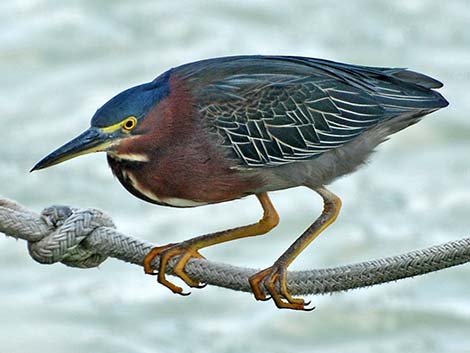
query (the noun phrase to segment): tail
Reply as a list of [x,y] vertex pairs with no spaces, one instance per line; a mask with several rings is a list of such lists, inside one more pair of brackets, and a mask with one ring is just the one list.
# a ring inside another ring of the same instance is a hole
[[389,81],[396,87],[400,87],[401,92],[397,94],[379,90],[377,97],[381,104],[385,107],[390,118],[383,122],[383,127],[387,127],[389,135],[399,131],[419,122],[425,116],[433,112],[449,105],[449,103],[436,89],[443,87],[441,82],[433,78],[420,73],[403,69],[381,69],[382,72],[389,77]]
[[374,132],[369,134],[369,145],[376,145],[387,139],[388,136],[420,121],[424,116],[449,105],[449,102],[436,90],[444,86],[441,82],[429,76],[403,68],[372,67],[346,64],[327,60],[301,57],[285,57],[284,59],[305,64],[323,71],[332,76],[343,80],[349,84],[365,90],[384,110],[383,119],[373,128]]

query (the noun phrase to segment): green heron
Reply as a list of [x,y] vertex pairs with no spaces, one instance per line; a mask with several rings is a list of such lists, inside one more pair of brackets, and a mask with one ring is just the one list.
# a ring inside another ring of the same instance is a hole
[[353,172],[365,162],[375,147],[394,133],[418,122],[423,116],[449,104],[435,89],[442,87],[440,82],[423,74],[400,68],[366,67],[312,58],[288,56],[235,56],[204,60],[173,68],[149,82],[123,91],[99,108],[92,118],[90,128],[37,163],[33,170],[45,168],[86,153],[104,151],[112,171],[126,189],[135,196],[151,203],[175,207],[192,207],[228,201],[255,194],[265,212],[259,222],[151,249],[144,262],[145,272],[153,275],[152,261],[159,255],[158,281],[176,293],[185,294],[182,289],[166,279],[165,272],[169,262],[174,256],[180,256],[173,272],[191,287],[203,287],[185,273],[185,264],[192,258],[202,258],[199,249],[235,239],[267,233],[279,223],[279,217],[268,196],[268,192],[300,186],[305,186],[315,191],[324,199],[324,209],[320,216],[271,266],[252,276],[249,281],[256,299],[265,300],[272,298],[279,308],[307,310],[309,305],[302,298],[293,298],[286,284],[287,268],[300,253],[327,227],[337,218],[342,201],[324,186],[340,176]]

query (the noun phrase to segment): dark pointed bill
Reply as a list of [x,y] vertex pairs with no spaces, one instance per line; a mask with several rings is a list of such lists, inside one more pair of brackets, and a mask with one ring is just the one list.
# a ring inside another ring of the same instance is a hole
[[46,168],[52,166],[81,155],[94,152],[103,151],[112,143],[110,135],[102,131],[102,129],[91,127],[74,139],[62,146],[39,161],[29,172]]

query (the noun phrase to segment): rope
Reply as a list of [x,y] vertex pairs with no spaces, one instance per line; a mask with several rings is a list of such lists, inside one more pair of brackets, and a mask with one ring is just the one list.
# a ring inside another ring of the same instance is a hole
[[[19,238],[27,241],[30,255],[39,263],[48,264],[59,262],[72,267],[89,268],[97,266],[110,257],[142,266],[144,257],[154,245],[148,242],[118,232],[109,216],[97,209],[77,209],[64,206],[53,206],[45,209],[41,214],[37,214],[13,201],[0,198],[0,232],[12,237]],[[288,286],[293,295],[323,294],[374,285],[423,274],[462,264],[470,261],[470,237],[423,249],[404,254],[340,267],[302,271],[292,271],[288,273]],[[226,264],[211,262],[204,259],[192,259],[187,264],[185,270],[191,278],[201,282],[240,291],[252,292],[247,279],[258,270],[232,266]],[[170,265],[167,273],[172,274],[172,265],[178,259],[174,259]],[[153,265],[158,269],[158,257]]]

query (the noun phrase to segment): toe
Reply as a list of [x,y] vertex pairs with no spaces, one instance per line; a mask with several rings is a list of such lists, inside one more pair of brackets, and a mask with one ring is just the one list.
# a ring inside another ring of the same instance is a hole
[[265,301],[270,299],[271,298],[267,297],[261,287],[262,283],[264,282],[267,277],[271,275],[271,268],[267,268],[267,269],[261,271],[253,275],[249,278],[249,281],[251,288],[256,300]]
[[305,308],[311,303],[307,303],[301,298],[294,298],[287,287],[287,271],[285,266],[277,266],[276,265],[259,272],[250,278],[250,284],[257,300],[267,300],[266,296],[261,289],[261,284],[264,283],[266,289],[278,308],[284,309],[288,309],[310,311],[314,309],[314,307],[310,308]]
[[198,281],[192,279],[185,271],[185,267],[188,262],[191,258],[204,258],[197,250],[187,249],[182,255],[175,266],[173,270],[174,274],[181,278],[188,286],[195,288],[202,288],[206,286],[206,284],[203,284]]
[[182,288],[167,280],[166,275],[168,265],[172,258],[181,255],[181,256],[173,269],[173,274],[179,277],[188,285],[195,288],[203,288],[206,284],[201,283],[190,278],[184,270],[186,263],[192,258],[204,258],[198,251],[181,243],[179,244],[169,244],[164,246],[153,248],[147,255],[144,260],[144,269],[147,274],[156,274],[152,266],[152,263],[157,256],[160,256],[160,261],[158,271],[158,276],[157,281],[168,288],[174,293],[182,295],[189,295],[189,292],[183,292]]

